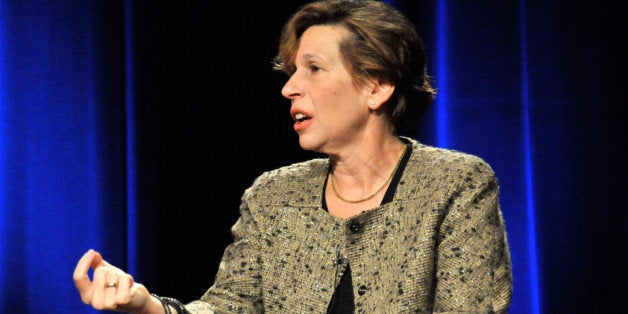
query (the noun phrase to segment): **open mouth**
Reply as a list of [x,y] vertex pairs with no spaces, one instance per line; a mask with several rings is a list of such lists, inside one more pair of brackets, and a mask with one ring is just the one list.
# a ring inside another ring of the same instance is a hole
[[294,120],[300,123],[305,121],[311,118],[301,113],[298,113],[294,115]]

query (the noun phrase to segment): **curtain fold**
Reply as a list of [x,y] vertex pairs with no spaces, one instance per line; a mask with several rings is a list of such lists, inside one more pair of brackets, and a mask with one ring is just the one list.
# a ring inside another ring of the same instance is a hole
[[2,83],[0,94],[0,226],[0,276],[4,283],[0,288],[0,313],[77,313],[86,311],[71,281],[73,267],[80,256],[88,247],[97,247],[107,253],[111,262],[125,266],[126,224],[124,171],[123,94],[123,47],[119,44],[122,37],[119,4],[112,2],[105,5],[94,2],[62,1],[1,1],[0,8],[0,75]]

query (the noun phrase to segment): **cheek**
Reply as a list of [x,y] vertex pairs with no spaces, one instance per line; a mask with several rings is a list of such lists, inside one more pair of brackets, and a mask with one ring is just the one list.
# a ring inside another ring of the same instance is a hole
[[346,78],[342,77],[336,77],[330,78],[327,82],[327,90],[331,92],[330,94],[337,97],[348,97],[351,95],[353,87],[351,84],[351,81]]
[[353,107],[361,96],[358,91],[355,90],[354,86],[343,80],[330,80],[323,84],[319,85],[316,93],[317,97],[314,97],[320,105],[317,109],[320,113],[331,114],[331,115],[344,114]]

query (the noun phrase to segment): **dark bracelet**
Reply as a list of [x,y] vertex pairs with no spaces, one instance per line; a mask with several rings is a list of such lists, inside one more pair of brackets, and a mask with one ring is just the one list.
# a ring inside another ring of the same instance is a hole
[[164,309],[165,314],[173,314],[171,310],[170,311],[170,307],[174,308],[177,312],[179,314],[189,314],[189,313],[181,302],[173,298],[159,296],[155,294],[151,294],[151,295],[159,300],[162,305]]
[[151,296],[152,296],[159,300],[163,307],[164,311],[165,314],[172,314],[168,305],[163,301],[162,297],[159,296],[155,294],[151,294]]

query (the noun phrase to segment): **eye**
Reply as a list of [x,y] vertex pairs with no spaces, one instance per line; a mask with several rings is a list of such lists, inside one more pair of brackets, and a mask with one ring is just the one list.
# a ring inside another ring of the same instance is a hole
[[321,70],[322,70],[322,68],[316,65],[310,65],[309,67],[311,72],[317,72]]

